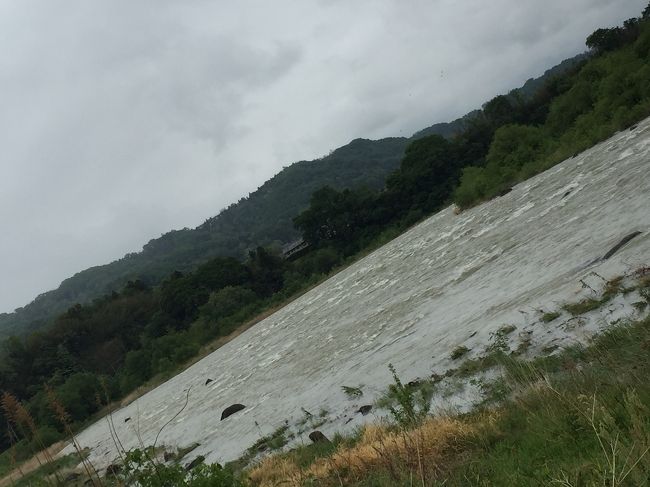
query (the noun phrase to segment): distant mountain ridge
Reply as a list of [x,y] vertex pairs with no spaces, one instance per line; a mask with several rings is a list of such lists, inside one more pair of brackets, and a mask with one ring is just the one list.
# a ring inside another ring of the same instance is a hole
[[[285,168],[253,192],[238,201],[194,229],[173,230],[145,244],[141,252],[131,253],[111,263],[86,269],[63,281],[57,289],[43,293],[30,303],[12,313],[0,313],[0,339],[11,335],[31,332],[45,325],[52,317],[77,303],[85,303],[123,287],[128,280],[140,279],[152,285],[157,284],[175,270],[188,271],[209,259],[218,256],[244,257],[250,248],[274,244],[279,246],[296,238],[299,234],[293,227],[292,218],[307,207],[312,193],[325,185],[338,189],[365,186],[372,189],[382,189],[388,175],[398,167],[408,144],[413,140],[435,134],[450,138],[461,132],[467,123],[481,111],[475,110],[449,123],[438,123],[417,132],[410,138],[396,137],[377,140],[357,139],[319,159],[297,162]],[[509,93],[529,97],[549,78],[565,71],[586,57],[583,53],[546,71],[541,77],[529,80],[520,88]]]

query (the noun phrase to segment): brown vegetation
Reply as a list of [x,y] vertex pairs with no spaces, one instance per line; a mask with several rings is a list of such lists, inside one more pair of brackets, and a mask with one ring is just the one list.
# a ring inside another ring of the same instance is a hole
[[[318,459],[306,469],[302,469],[288,456],[272,456],[264,460],[249,473],[252,484],[261,487],[269,487],[278,485],[299,486],[308,480],[318,480],[318,485],[329,486],[347,485],[365,478],[372,472],[379,469],[389,472],[398,480],[406,471],[422,484],[439,477],[449,466],[449,460],[462,450],[471,437],[477,430],[477,425],[451,417],[429,418],[419,426],[411,430],[398,429],[384,424],[370,425],[365,428],[358,443],[352,446],[341,445],[330,457]],[[485,420],[486,424],[492,420],[486,415]]]

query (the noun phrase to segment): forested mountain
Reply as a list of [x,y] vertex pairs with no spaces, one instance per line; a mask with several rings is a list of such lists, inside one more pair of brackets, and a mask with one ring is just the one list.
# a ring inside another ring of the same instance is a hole
[[[140,252],[131,253],[111,263],[86,269],[63,281],[57,289],[42,294],[29,304],[11,313],[0,313],[0,339],[15,334],[19,335],[39,329],[56,315],[77,303],[88,303],[94,299],[122,288],[128,281],[137,279],[149,285],[155,285],[175,270],[187,271],[216,256],[244,258],[249,250],[258,246],[281,245],[297,238],[299,234],[291,220],[308,206],[312,193],[325,186],[337,189],[365,187],[377,190],[383,189],[387,177],[399,166],[409,142],[431,135],[451,138],[463,132],[472,119],[480,115],[481,110],[475,110],[450,123],[438,123],[417,132],[410,138],[387,138],[379,140],[357,139],[319,159],[294,163],[285,168],[255,191],[227,208],[195,229],[174,230],[148,242]],[[511,91],[509,96],[527,97],[547,79],[569,69],[586,56],[578,55],[549,70],[540,78],[528,80],[522,88]]]

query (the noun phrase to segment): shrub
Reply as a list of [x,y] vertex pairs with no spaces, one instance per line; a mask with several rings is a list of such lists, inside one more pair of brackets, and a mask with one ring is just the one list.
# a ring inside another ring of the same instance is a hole
[[230,469],[224,468],[217,464],[200,464],[188,472],[184,467],[178,464],[167,465],[154,462],[146,451],[136,449],[127,453],[123,468],[118,477],[129,485],[137,485],[141,487],[166,487],[170,486],[181,487],[238,487],[242,485]]
[[542,322],[547,323],[553,321],[559,317],[561,313],[560,313],[556,311],[552,312],[544,312],[541,318]]
[[347,398],[357,398],[362,396],[363,395],[362,386],[357,387],[347,386],[342,386],[342,389],[344,393],[349,397]]
[[393,418],[398,425],[403,428],[411,428],[419,424],[425,418],[428,413],[430,404],[430,397],[426,398],[422,392],[421,397],[421,401],[417,401],[413,388],[403,384],[399,378],[393,365],[389,363],[388,367],[392,375],[394,383],[389,386],[389,392],[395,399],[397,403],[395,406],[390,406],[389,410]]
[[583,300],[576,303],[570,303],[563,305],[563,309],[575,316],[583,314],[593,310],[597,309],[602,306],[601,300],[592,298],[588,298]]
[[462,357],[471,350],[465,346],[458,346],[453,350],[451,354],[451,358],[452,360],[456,360]]

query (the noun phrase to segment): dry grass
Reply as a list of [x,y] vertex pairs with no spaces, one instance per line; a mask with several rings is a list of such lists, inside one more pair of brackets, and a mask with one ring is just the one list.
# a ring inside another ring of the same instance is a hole
[[300,486],[302,481],[303,475],[302,471],[291,459],[280,456],[274,455],[265,459],[256,467],[250,472],[250,478],[253,484],[261,487],[281,485],[292,486]]
[[27,460],[0,480],[0,487],[4,487],[12,485],[23,476],[36,470],[48,462],[48,458],[56,457],[57,455],[68,443],[67,441],[60,441],[50,446],[45,450],[38,453],[31,458]]
[[406,472],[418,479],[418,484],[424,484],[439,476],[448,466],[448,460],[464,447],[469,438],[477,431],[477,425],[451,417],[426,419],[420,426],[408,431],[397,430],[386,425],[370,425],[366,427],[358,443],[350,447],[341,447],[330,456],[318,459],[305,469],[301,469],[289,456],[273,456],[266,459],[250,471],[249,476],[253,486],[266,487],[281,485],[300,487],[306,480],[317,481],[318,485],[346,485],[365,478],[380,469],[397,480]]

